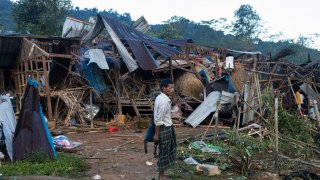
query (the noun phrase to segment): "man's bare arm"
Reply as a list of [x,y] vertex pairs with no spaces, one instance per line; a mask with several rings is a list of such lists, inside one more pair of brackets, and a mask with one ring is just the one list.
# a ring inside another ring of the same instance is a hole
[[160,126],[155,126],[155,134],[154,138],[155,142],[158,142],[159,140]]

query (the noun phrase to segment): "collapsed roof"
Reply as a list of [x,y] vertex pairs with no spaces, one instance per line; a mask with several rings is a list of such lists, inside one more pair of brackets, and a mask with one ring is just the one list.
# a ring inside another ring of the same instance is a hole
[[[160,39],[155,38],[145,34],[133,28],[127,26],[109,17],[103,17],[98,14],[96,22],[86,36],[83,37],[83,41],[86,43],[91,41],[100,34],[102,30],[106,28],[106,29],[114,42],[120,54],[127,66],[130,72],[134,71],[137,67],[136,60],[138,64],[143,70],[151,70],[159,67],[159,64],[151,53],[151,49],[158,53],[166,60],[174,55],[181,53],[178,50],[171,46],[170,42]],[[126,47],[128,44],[133,54],[134,58],[131,56]]]

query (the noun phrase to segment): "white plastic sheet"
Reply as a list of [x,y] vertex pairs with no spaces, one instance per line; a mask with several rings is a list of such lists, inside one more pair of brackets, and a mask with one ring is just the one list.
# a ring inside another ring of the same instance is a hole
[[234,69],[234,57],[232,56],[228,56],[227,58],[226,56],[225,69],[230,69],[228,68]]
[[16,123],[15,114],[9,97],[7,96],[0,96],[0,122],[2,123],[3,127],[3,131],[4,133],[6,146],[8,154],[11,160],[12,160],[12,146],[14,134],[15,133]]
[[101,69],[106,69],[108,70],[109,69],[108,62],[107,64],[106,59],[103,51],[101,50],[103,49],[91,49],[89,50],[84,53],[84,57],[90,59],[88,64],[86,65],[88,65],[92,63],[96,63],[100,68]]

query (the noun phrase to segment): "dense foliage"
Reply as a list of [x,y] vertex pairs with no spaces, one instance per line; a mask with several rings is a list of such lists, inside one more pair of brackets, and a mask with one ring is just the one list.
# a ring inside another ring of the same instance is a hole
[[12,15],[14,19],[17,24],[17,30],[24,32],[29,32],[33,34],[48,35],[59,35],[61,31],[62,27],[62,23],[68,10],[72,8],[70,0],[47,0],[43,1],[35,0],[21,0],[13,3]]

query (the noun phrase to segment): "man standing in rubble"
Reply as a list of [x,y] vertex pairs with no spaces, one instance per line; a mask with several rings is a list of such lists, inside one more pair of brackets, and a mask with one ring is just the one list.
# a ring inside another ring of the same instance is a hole
[[169,79],[165,79],[161,81],[160,86],[161,90],[161,94],[157,96],[154,105],[154,116],[155,130],[155,134],[154,138],[155,142],[159,142],[159,155],[157,164],[159,173],[159,179],[164,179],[164,171],[174,165],[176,158],[176,139],[173,126],[172,127],[171,110],[171,101],[170,97],[174,96],[174,86],[173,82]]

